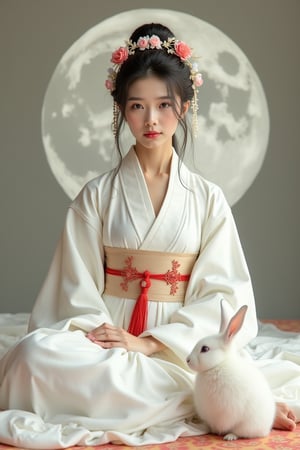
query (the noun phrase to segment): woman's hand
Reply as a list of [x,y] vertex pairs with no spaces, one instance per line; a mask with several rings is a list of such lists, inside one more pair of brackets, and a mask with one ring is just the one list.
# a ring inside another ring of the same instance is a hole
[[279,402],[277,403],[276,404],[276,414],[273,425],[273,428],[285,430],[289,431],[293,431],[296,427],[296,417],[292,410],[285,403],[281,403]]
[[128,351],[133,351],[140,352],[148,356],[163,349],[165,347],[162,343],[151,336],[143,337],[137,337],[129,333],[123,329],[112,325],[107,323],[102,324],[102,325],[87,333],[87,338],[91,340],[91,341],[105,349],[108,349],[116,347],[120,347],[125,349]]

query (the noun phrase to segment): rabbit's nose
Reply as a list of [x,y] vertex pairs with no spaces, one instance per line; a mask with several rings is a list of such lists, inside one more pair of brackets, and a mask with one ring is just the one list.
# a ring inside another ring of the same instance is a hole
[[191,358],[189,357],[187,357],[186,360],[186,361],[189,365]]

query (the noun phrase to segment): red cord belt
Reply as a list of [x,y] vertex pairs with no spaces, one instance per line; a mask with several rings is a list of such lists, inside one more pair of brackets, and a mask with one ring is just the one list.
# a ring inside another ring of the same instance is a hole
[[[191,271],[197,256],[196,254],[179,254],[147,251],[107,247],[105,247],[106,269],[106,284],[105,293],[111,295],[124,298],[137,298],[132,314],[128,330],[132,334],[138,336],[147,328],[148,308],[148,295],[150,287],[151,289],[151,301],[183,302],[188,281],[189,281]],[[118,284],[113,281],[114,276],[122,277],[122,281]],[[188,273],[183,274],[179,273],[179,267]],[[137,270],[137,266],[141,268],[147,267],[147,270]],[[157,273],[152,269],[158,269],[163,273]],[[123,266],[119,269],[111,267],[120,267],[121,263]],[[164,284],[159,283],[163,280]]]

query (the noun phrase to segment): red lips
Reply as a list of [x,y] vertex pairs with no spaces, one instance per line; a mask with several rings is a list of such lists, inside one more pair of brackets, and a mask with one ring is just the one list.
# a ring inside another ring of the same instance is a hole
[[145,137],[150,138],[154,138],[160,135],[160,133],[158,132],[150,131],[152,132],[148,132],[144,134]]

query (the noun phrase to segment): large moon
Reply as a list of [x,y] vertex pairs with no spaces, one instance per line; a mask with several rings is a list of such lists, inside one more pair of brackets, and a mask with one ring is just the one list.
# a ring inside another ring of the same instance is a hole
[[[250,186],[261,168],[267,148],[269,135],[269,113],[263,87],[254,69],[243,51],[224,33],[212,25],[191,15],[171,10],[159,9],[138,9],[124,12],[108,18],[87,31],[65,52],[54,71],[45,95],[42,111],[42,138],[48,162],[55,177],[67,195],[73,199],[88,180],[114,167],[116,160],[111,126],[112,118],[112,98],[104,86],[112,52],[123,44],[137,26],[147,22],[160,22],[171,28],[177,38],[183,40],[193,48],[193,54],[199,57],[198,62],[205,84],[199,89],[198,136],[189,146],[185,162],[190,168],[221,187],[229,203],[233,205],[240,199]],[[129,131],[124,129],[124,152],[133,142]]]

